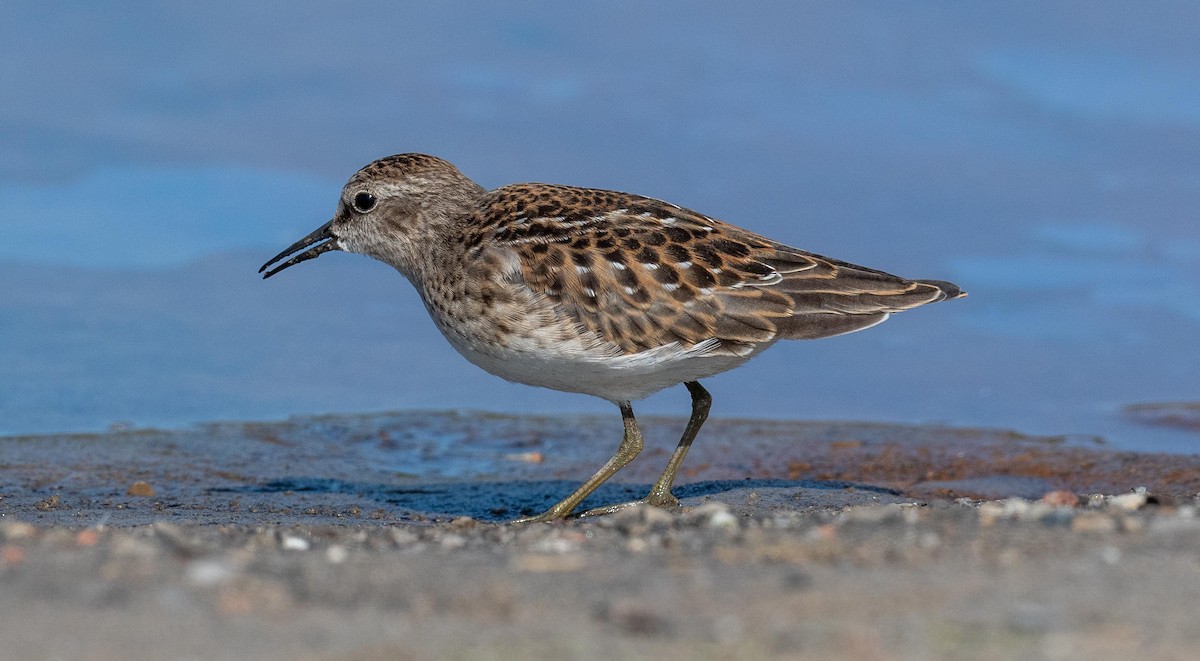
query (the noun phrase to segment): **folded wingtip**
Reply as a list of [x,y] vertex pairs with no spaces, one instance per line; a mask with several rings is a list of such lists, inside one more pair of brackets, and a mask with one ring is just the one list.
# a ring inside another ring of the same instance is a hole
[[935,287],[941,291],[944,296],[943,300],[962,298],[967,296],[967,292],[963,291],[959,286],[947,281],[933,280],[920,280],[921,283]]

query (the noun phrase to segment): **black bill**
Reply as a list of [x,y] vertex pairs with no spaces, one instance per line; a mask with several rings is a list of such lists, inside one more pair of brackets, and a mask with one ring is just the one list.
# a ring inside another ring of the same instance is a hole
[[[340,249],[337,238],[331,231],[332,220],[293,244],[272,258],[259,269],[259,273],[266,271],[263,275],[265,279],[291,266],[317,257],[323,253]],[[280,260],[306,248],[308,249],[277,265],[269,271],[266,269]]]

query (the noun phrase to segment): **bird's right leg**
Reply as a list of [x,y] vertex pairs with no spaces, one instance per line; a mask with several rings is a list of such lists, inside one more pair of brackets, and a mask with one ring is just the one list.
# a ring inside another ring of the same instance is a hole
[[643,438],[634,416],[631,404],[626,401],[619,404],[624,424],[624,436],[616,452],[608,462],[569,496],[538,516],[519,518],[512,523],[544,522],[563,518],[570,514],[578,505],[602,484],[639,454],[643,447]]

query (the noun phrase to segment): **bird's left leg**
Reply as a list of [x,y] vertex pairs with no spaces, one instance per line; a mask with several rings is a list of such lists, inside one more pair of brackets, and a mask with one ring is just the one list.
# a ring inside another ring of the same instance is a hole
[[679,502],[671,492],[671,488],[676,475],[691,445],[708,416],[712,399],[708,391],[695,381],[684,383],[692,396],[692,413],[682,436],[665,469],[643,502],[660,507],[671,507],[678,506]]

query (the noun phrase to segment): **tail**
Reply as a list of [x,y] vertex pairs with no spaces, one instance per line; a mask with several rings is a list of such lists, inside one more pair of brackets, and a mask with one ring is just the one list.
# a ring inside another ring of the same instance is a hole
[[915,280],[912,282],[918,282],[935,288],[942,293],[938,298],[931,300],[931,304],[936,304],[937,301],[947,301],[951,299],[965,299],[967,294],[963,289],[956,284],[942,280]]
[[937,288],[941,293],[940,297],[934,299],[928,302],[936,302],[946,300],[966,297],[967,293],[958,286],[953,283],[947,281],[933,280],[915,280],[915,282]]
[[847,265],[839,269],[838,277],[830,283],[792,283],[790,295],[795,305],[794,315],[778,324],[781,336],[788,339],[814,339],[844,334],[865,329],[883,322],[893,313],[945,300],[966,297],[966,293],[954,283],[936,280],[908,280],[877,271],[853,268]]

